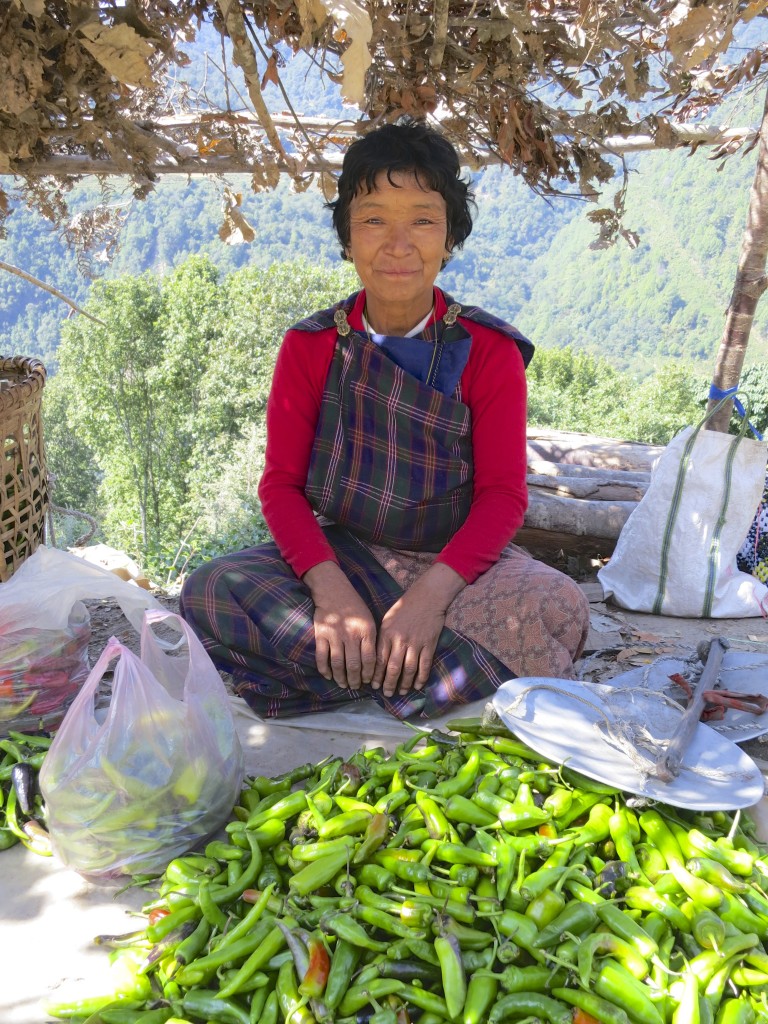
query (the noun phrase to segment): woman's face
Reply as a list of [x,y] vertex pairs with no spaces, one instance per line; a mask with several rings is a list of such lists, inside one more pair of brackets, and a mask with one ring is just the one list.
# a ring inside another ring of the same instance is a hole
[[377,176],[374,191],[359,192],[350,203],[350,238],[348,251],[366,292],[368,317],[375,330],[386,332],[393,323],[407,331],[406,321],[411,319],[410,328],[431,310],[433,285],[443,260],[449,253],[446,202],[439,192],[422,188],[414,174],[400,173],[392,175],[394,186],[383,172]]

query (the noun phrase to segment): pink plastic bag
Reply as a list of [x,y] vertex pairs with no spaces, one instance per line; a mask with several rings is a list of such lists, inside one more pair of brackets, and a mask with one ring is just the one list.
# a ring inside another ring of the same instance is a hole
[[[117,881],[127,875],[158,875],[170,861],[206,840],[228,819],[239,794],[243,771],[243,758],[224,684],[198,639],[180,617],[168,611],[147,611],[143,619],[140,659],[112,637],[67,713],[47,755],[40,774],[40,784],[47,811],[47,822],[56,854],[68,866],[95,882]],[[170,649],[159,641],[150,627],[163,621],[181,632],[179,644]],[[108,708],[96,708],[97,691],[108,666],[116,659]]]

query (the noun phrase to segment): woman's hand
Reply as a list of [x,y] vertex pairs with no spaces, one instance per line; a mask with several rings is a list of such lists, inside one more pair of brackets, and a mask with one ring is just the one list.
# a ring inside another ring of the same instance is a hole
[[317,670],[324,678],[335,681],[339,686],[355,690],[371,682],[376,661],[376,627],[372,614],[339,566],[335,562],[327,561],[318,564],[304,574],[303,580],[309,587],[315,607],[314,620]]
[[422,690],[428,680],[437,643],[445,622],[445,615],[452,601],[467,583],[461,576],[443,563],[435,563],[395,602],[383,618],[378,637],[375,669],[372,681],[373,689],[383,688],[384,696],[408,693],[411,688]]

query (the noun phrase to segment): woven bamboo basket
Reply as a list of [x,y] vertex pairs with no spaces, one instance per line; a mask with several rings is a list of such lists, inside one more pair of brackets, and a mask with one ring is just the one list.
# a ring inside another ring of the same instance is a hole
[[44,452],[41,413],[42,395],[47,373],[42,362],[34,358],[14,357],[0,358],[0,455],[2,459],[0,476],[0,582],[6,581],[43,540],[48,503],[48,478]]

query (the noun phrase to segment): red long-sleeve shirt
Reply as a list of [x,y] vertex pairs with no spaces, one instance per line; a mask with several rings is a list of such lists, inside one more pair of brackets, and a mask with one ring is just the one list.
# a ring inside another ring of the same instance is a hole
[[[472,338],[469,358],[461,377],[461,398],[471,411],[473,462],[473,498],[468,518],[435,559],[457,571],[469,584],[498,560],[500,553],[521,526],[527,505],[526,468],[526,383],[522,356],[514,341],[498,331],[459,316],[459,321]],[[305,496],[305,487],[325,383],[338,337],[335,327],[314,332],[292,329],[287,332],[279,352],[267,407],[267,437],[265,470],[258,488],[263,514],[280,552],[299,578],[320,561],[337,560]],[[361,330],[365,296],[362,291],[348,317],[352,329]],[[435,288],[435,318],[441,318],[447,307],[442,293]]]

